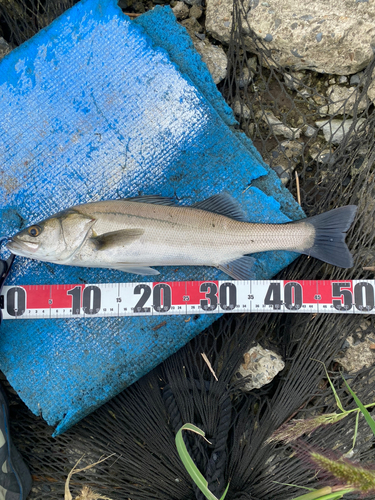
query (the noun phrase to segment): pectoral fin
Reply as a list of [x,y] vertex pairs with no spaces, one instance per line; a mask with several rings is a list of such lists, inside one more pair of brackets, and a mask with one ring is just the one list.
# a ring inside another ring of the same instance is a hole
[[110,248],[127,245],[140,238],[144,233],[144,229],[133,228],[132,229],[128,229],[106,233],[92,238],[91,239],[95,246],[98,251],[108,250]]

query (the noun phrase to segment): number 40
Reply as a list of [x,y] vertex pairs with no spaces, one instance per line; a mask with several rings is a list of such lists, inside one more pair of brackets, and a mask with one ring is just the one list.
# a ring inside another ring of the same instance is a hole
[[269,305],[273,307],[273,309],[280,309],[283,304],[286,308],[290,310],[297,310],[301,308],[303,304],[302,287],[299,283],[295,282],[288,282],[284,287],[284,301],[281,300],[281,283],[272,283],[270,284],[265,297],[264,302],[265,305]]

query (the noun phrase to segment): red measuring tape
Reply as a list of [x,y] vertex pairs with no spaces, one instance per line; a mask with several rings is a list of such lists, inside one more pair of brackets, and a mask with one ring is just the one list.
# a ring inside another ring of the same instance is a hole
[[258,312],[375,314],[374,294],[375,280],[305,280],[299,281],[275,280],[257,280],[255,281],[204,281],[100,284],[9,286],[4,287],[0,300],[4,320],[109,317],[132,316],[179,315],[228,313],[249,313]]

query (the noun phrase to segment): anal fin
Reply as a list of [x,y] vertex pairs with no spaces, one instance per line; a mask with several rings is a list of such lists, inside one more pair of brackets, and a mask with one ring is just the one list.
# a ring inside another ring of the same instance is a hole
[[119,264],[114,264],[113,269],[115,269],[128,273],[136,274],[141,275],[156,275],[160,274],[158,271],[150,267],[144,266],[138,266],[140,267],[132,266],[128,266],[124,264],[118,263]]
[[256,260],[252,257],[247,255],[235,260],[225,263],[218,265],[217,268],[218,268],[233,278],[237,280],[250,280],[255,278],[255,274],[252,269]]

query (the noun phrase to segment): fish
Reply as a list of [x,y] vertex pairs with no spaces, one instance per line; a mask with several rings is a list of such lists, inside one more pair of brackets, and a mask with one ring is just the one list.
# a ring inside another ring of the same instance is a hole
[[255,260],[250,254],[267,251],[284,250],[306,254],[339,267],[347,268],[353,266],[353,259],[345,242],[345,236],[354,219],[357,207],[352,205],[342,207],[308,218],[281,224],[252,223],[247,221],[241,206],[229,193],[223,192],[189,206],[176,205],[172,199],[154,195],[95,202],[74,206],[30,226],[14,235],[6,245],[13,254],[57,264],[95,268],[108,268],[141,275],[156,275],[160,273],[152,266],[214,266],[235,279],[246,280],[254,277],[253,267]]

